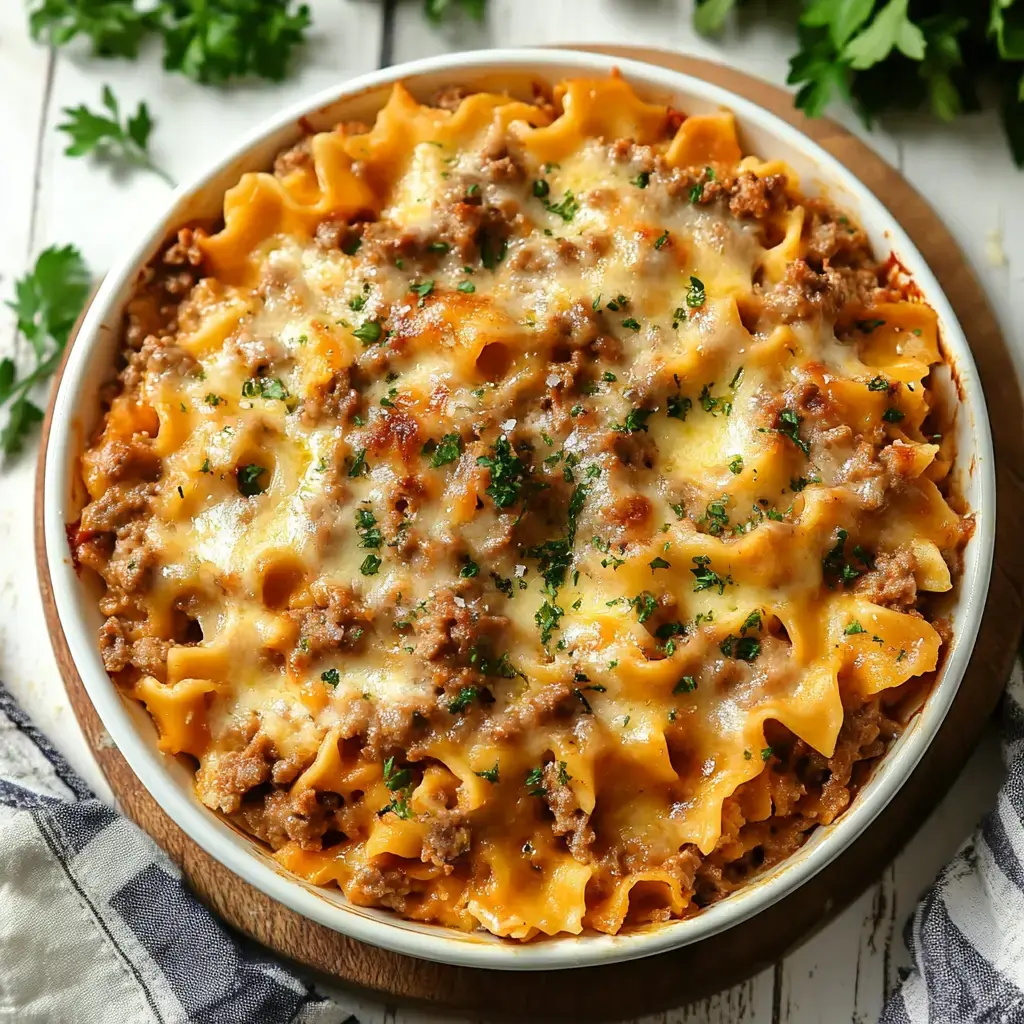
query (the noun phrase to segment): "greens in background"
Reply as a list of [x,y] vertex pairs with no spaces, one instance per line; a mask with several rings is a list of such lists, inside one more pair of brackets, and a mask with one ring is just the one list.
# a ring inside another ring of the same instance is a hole
[[40,254],[32,271],[16,282],[14,300],[6,303],[16,314],[18,331],[29,343],[33,358],[33,368],[20,376],[12,358],[0,359],[0,411],[6,408],[7,422],[0,434],[0,451],[8,457],[19,453],[30,430],[43,419],[43,412],[28,396],[35,385],[47,380],[59,364],[71,331],[84,306],[90,290],[90,275],[79,251],[72,246],[49,247]]
[[156,3],[137,3],[132,0],[36,0],[30,3],[29,26],[33,39],[59,47],[80,36],[90,40],[93,56],[137,58],[141,44],[151,36],[159,36],[163,45],[163,65],[166,70],[179,72],[203,84],[221,84],[239,77],[254,76],[276,81],[286,78],[295,48],[302,43],[311,21],[308,6],[288,0],[160,0]]
[[[796,105],[810,116],[819,116],[832,99],[850,102],[868,126],[883,112],[927,108],[945,122],[990,103],[998,104],[1013,158],[1019,166],[1024,166],[1024,0],[808,0],[786,8],[795,22],[799,49],[790,61],[789,83],[798,86]],[[731,16],[741,22],[754,15],[750,0],[698,0],[694,16],[697,29],[710,36],[721,30]]]

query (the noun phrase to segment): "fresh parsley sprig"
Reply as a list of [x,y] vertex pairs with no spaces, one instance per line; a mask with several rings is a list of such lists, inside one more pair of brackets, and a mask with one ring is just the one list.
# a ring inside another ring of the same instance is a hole
[[92,112],[84,105],[62,108],[67,120],[56,128],[69,136],[70,143],[64,152],[67,156],[77,157],[90,154],[110,160],[121,166],[145,169],[157,175],[173,188],[175,183],[167,173],[154,162],[148,150],[149,137],[153,127],[153,122],[145,102],[140,102],[135,113],[122,124],[118,101],[110,87],[105,84],[102,94],[102,102],[106,112]]
[[15,286],[15,299],[6,303],[16,314],[18,332],[29,342],[34,359],[34,367],[19,379],[17,365],[10,356],[0,361],[0,408],[7,407],[7,422],[0,434],[0,449],[6,457],[18,454],[30,429],[43,418],[43,412],[28,397],[33,387],[49,378],[58,366],[72,328],[83,308],[90,289],[90,275],[80,252],[71,245],[60,248],[51,246],[40,254],[32,272],[19,279]]
[[459,8],[477,21],[482,21],[485,13],[487,0],[423,0],[423,8],[426,15],[431,21],[440,22],[448,14]]
[[[811,116],[819,116],[834,97],[852,103],[869,126],[878,115],[896,108],[914,110],[927,105],[940,120],[950,121],[962,113],[977,109],[988,94],[995,94],[1013,157],[1019,166],[1024,166],[1024,31],[1019,0],[993,0],[983,3],[955,0],[806,0],[796,7],[798,49],[790,63],[789,83],[798,86],[796,105]],[[749,0],[697,0],[694,17],[697,30],[710,35],[720,30],[734,10],[738,13],[749,5]]]
[[138,3],[133,0],[34,0],[28,21],[32,38],[59,47],[80,36],[90,40],[94,56],[136,58],[143,40],[154,34],[162,38],[164,52],[163,65],[166,70],[179,72],[203,84],[222,84],[233,79],[252,76],[281,81],[286,75],[295,49],[300,45],[311,22],[308,6],[288,0],[160,0],[156,4]]

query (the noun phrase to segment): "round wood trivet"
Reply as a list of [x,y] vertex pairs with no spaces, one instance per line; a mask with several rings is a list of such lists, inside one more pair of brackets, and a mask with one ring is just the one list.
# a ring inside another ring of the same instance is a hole
[[[617,56],[646,60],[699,77],[746,97],[797,127],[841,161],[887,205],[925,256],[953,306],[969,338],[993,418],[998,486],[996,557],[985,617],[967,673],[947,720],[916,771],[873,825],[845,854],[793,894],[745,924],[695,945],[644,960],[576,971],[509,973],[437,965],[357,943],[295,914],[242,881],[202,851],[160,809],[116,750],[100,740],[105,733],[72,663],[54,605],[42,536],[43,474],[38,472],[36,490],[36,557],[45,612],[56,656],[74,711],[121,806],[180,864],[201,899],[233,926],[283,955],[392,1002],[421,1001],[473,1015],[501,1015],[520,1020],[558,1019],[591,1020],[632,1017],[686,1004],[740,981],[778,959],[836,915],[874,881],[944,795],[971,752],[1002,691],[1021,635],[1024,585],[1024,443],[1024,414],[1012,361],[983,293],[948,230],[916,191],[866,145],[830,120],[810,120],[795,110],[787,92],[733,70],[709,62],[660,51],[628,47],[592,47]],[[53,402],[43,425],[40,468],[45,457]]]

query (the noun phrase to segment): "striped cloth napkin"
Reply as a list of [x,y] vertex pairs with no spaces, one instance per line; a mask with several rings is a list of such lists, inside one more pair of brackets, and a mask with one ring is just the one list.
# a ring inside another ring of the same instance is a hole
[[[193,896],[176,868],[148,836],[96,797],[0,686],[0,1020],[37,1024],[358,1024],[346,1007],[316,994],[306,982],[216,920]],[[1004,751],[1008,776],[994,809],[925,894],[905,932],[914,964],[885,1008],[881,1024],[975,1024],[1024,1020],[1024,681],[1018,666],[1010,682],[1003,707]]]
[[148,836],[120,814],[99,801],[0,685],[0,1020],[28,1024],[315,1024],[353,1024],[357,1019],[337,1003],[317,996],[305,982],[268,956],[266,951],[225,928],[190,892],[176,867]]

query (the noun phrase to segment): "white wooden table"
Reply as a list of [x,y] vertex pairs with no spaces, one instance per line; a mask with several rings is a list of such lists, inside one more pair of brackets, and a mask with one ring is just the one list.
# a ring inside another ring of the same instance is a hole
[[[5,93],[0,115],[0,297],[9,298],[13,282],[48,244],[75,243],[98,276],[124,251],[167,198],[167,186],[145,173],[118,179],[108,168],[63,156],[63,138],[54,131],[63,107],[83,102],[96,107],[103,82],[112,84],[124,107],[146,99],[157,122],[151,148],[177,181],[187,181],[230,140],[285,103],[345,78],[387,64],[457,49],[564,42],[606,42],[657,45],[731,63],[773,82],[783,84],[792,37],[778,29],[754,28],[712,44],[696,36],[690,26],[691,0],[491,0],[485,27],[458,20],[434,30],[422,18],[419,1],[311,0],[315,29],[300,70],[287,83],[216,91],[161,72],[157,53],[147,53],[139,63],[91,60],[81,51],[54,53],[29,42],[21,3],[0,2],[0,73]],[[991,802],[1000,776],[997,744],[990,734],[946,799],[911,844],[870,890],[830,926],[784,961],[732,990],[657,1018],[658,1022],[715,1022],[719,1024],[800,1024],[874,1021],[908,957],[900,933],[917,897]],[[951,126],[904,120],[865,137],[939,209],[984,284],[1021,368],[1024,364],[1024,178],[1011,164],[995,116],[981,113]],[[0,469],[0,677],[98,792],[110,796],[69,708],[50,650],[37,590],[32,551],[33,452]],[[427,1024],[428,1015],[362,1002],[357,1010],[362,1023]],[[19,349],[9,309],[0,312],[0,356]],[[837,114],[852,129],[864,134],[851,113]]]

